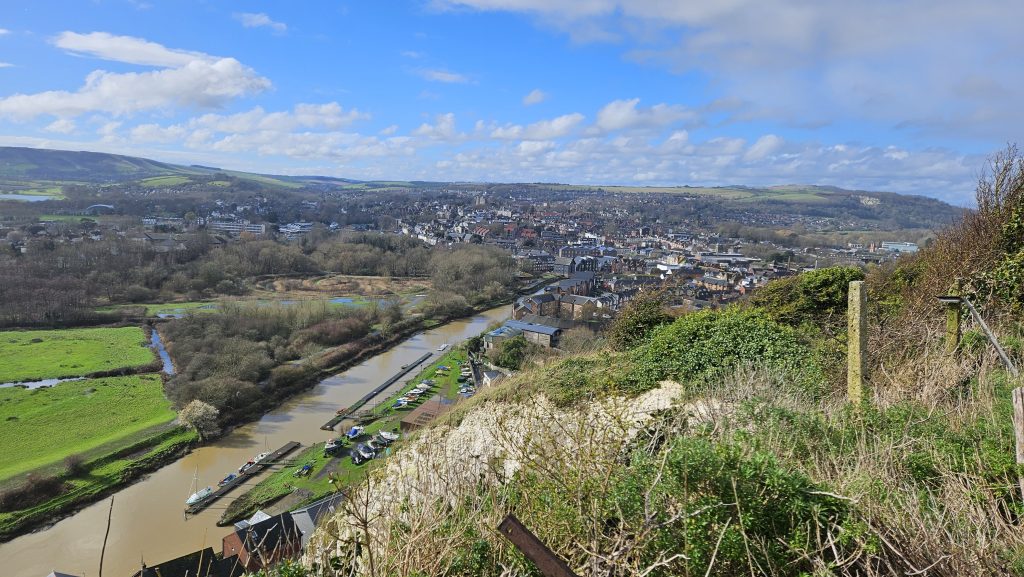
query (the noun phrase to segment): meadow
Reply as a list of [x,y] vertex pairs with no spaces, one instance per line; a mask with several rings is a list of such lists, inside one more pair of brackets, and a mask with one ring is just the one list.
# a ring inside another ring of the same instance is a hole
[[155,361],[155,353],[146,346],[146,335],[140,327],[123,327],[28,331],[0,331],[0,383],[82,376],[97,372],[145,365]]
[[55,386],[33,389],[7,387],[0,389],[0,480],[61,461],[71,455],[81,455],[108,445],[137,437],[148,429],[173,421],[176,415],[164,395],[160,375],[149,374],[65,382]]

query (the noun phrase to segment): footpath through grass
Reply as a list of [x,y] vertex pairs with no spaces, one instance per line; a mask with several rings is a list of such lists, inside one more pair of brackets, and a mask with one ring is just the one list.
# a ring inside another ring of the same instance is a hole
[[146,346],[146,335],[140,327],[124,327],[27,331],[0,331],[0,383],[82,376],[91,373],[145,365],[156,361],[155,352]]
[[27,389],[10,387],[0,389],[0,481],[41,467],[60,462],[67,456],[91,452],[108,444],[135,437],[147,429],[173,421],[177,416],[164,396],[160,376],[153,374],[65,382],[50,388]]

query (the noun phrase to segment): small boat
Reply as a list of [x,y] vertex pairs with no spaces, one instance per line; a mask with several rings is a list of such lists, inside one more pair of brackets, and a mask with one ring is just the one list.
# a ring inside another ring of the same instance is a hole
[[267,458],[270,454],[269,452],[263,452],[256,456],[254,460],[257,464]]
[[222,487],[227,484],[236,479],[238,476],[234,473],[230,473],[223,479],[217,485]]
[[341,440],[332,438],[328,440],[325,444],[325,451],[332,451],[338,448],[341,444]]
[[205,488],[198,491],[190,496],[186,501],[186,505],[194,505],[202,501],[207,498],[214,493],[214,490],[209,486]]
[[342,408],[341,408],[336,411],[336,415],[341,415],[346,413],[349,412],[350,408],[348,407],[344,407]]
[[408,401],[403,398],[398,398],[392,406],[393,408],[398,409],[405,407],[408,403]]
[[244,474],[256,464],[254,460],[249,460],[237,469],[239,474]]
[[364,427],[360,426],[354,426],[345,434],[349,439],[353,440],[362,435],[365,429]]
[[308,476],[311,472],[313,467],[312,463],[306,463],[300,468],[296,470],[292,475],[296,477],[301,477]]
[[449,343],[445,343],[438,347],[437,351],[443,351],[447,349],[449,345],[447,344]]
[[378,432],[378,436],[385,440],[392,442],[396,441],[400,438],[400,434],[395,432],[383,431]]

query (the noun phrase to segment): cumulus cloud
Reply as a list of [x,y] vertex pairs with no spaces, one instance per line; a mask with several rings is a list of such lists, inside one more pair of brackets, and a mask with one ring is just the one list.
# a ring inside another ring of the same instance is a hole
[[74,92],[58,90],[29,94],[16,94],[0,98],[0,117],[24,120],[46,115],[72,117],[91,112],[102,112],[120,116],[147,110],[170,109],[180,107],[217,108],[240,96],[262,92],[271,86],[270,81],[233,58],[213,56],[201,53],[172,49],[139,38],[99,33],[82,34],[66,32],[54,38],[54,44],[74,54],[133,64],[157,67],[159,69],[142,72],[116,73],[97,69],[86,76],[82,86]]
[[245,27],[250,28],[267,27],[278,33],[283,33],[287,31],[287,26],[285,23],[272,20],[266,13],[238,13],[233,16]]
[[539,89],[534,89],[525,96],[522,101],[525,106],[531,106],[542,102],[548,98],[547,94]]
[[743,100],[743,108],[732,112],[737,119],[781,118],[797,126],[820,126],[850,116],[888,126],[897,125],[924,138],[934,134],[980,136],[998,144],[1024,132],[1024,117],[1018,113],[1019,102],[1024,98],[1024,66],[1014,55],[1024,51],[1024,39],[1016,25],[1024,15],[1024,5],[1017,0],[938,0],[934,2],[875,0],[848,2],[837,0],[795,3],[789,0],[731,0],[727,2],[669,2],[658,0],[434,0],[442,6],[533,14],[544,27],[557,27],[581,41],[579,30],[590,30],[584,35],[592,41],[622,40],[626,57],[662,66],[681,73],[699,71],[726,100]]
[[599,110],[594,128],[605,132],[636,129],[658,129],[665,128],[681,121],[696,123],[699,119],[699,115],[695,112],[679,105],[658,104],[648,108],[638,108],[640,98],[634,98],[629,100],[616,100],[609,103]]
[[[518,139],[537,140],[547,140],[561,138],[571,133],[585,119],[584,115],[577,113],[570,113],[553,119],[539,121],[526,126],[510,124],[493,129],[490,134],[490,138],[514,140]],[[482,124],[477,128],[483,128]]]
[[56,120],[45,127],[44,126],[44,131],[63,134],[69,134],[75,131],[76,127],[75,122],[69,119],[62,119],[64,118]]
[[455,126],[455,117],[454,113],[444,113],[436,116],[434,124],[424,123],[413,131],[412,135],[440,140],[450,140],[454,139],[458,136]]
[[760,160],[774,153],[780,149],[784,143],[783,139],[773,134],[769,134],[761,137],[747,150],[744,156],[744,160],[751,161]]
[[460,84],[469,83],[470,79],[464,74],[438,69],[425,69],[418,71],[418,74],[425,79],[433,82],[450,83],[456,83]]

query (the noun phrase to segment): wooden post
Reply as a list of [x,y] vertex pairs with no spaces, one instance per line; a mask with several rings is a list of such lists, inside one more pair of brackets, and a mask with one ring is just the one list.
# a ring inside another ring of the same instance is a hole
[[[1019,466],[1024,465],[1024,389],[1017,387],[1012,390],[1013,418],[1013,425],[1015,437],[1015,450],[1016,462]],[[1018,484],[1021,491],[1022,499],[1024,499],[1024,476],[1018,476]]]
[[[947,352],[951,353],[955,352],[959,345],[962,334],[961,332],[962,302],[946,302],[946,348]],[[959,296],[959,291],[952,292],[950,296]]]
[[549,549],[528,529],[513,515],[509,514],[499,525],[497,529],[527,557],[531,560],[546,577],[577,577],[563,560]]
[[858,407],[864,400],[864,391],[867,374],[866,360],[867,346],[866,292],[863,281],[852,281],[849,285],[848,308],[848,400]]

